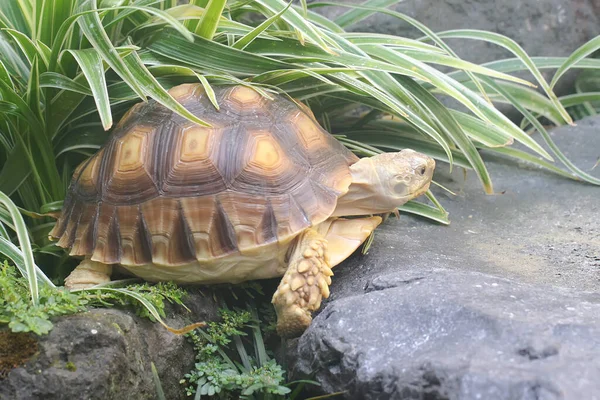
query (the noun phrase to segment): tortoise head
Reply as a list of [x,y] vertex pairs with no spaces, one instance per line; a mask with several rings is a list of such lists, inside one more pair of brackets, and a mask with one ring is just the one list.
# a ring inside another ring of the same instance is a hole
[[385,153],[372,157],[373,163],[380,181],[380,193],[398,206],[398,202],[403,203],[424,194],[428,189],[432,178],[435,167],[435,161],[431,158],[408,148],[396,153]]
[[369,158],[363,158],[350,167],[352,174],[352,182],[347,193],[340,198],[334,215],[338,216],[349,215],[365,215],[392,212],[405,203],[425,193],[430,185],[435,167],[435,160],[425,155],[409,149],[405,149],[399,152],[379,154]]

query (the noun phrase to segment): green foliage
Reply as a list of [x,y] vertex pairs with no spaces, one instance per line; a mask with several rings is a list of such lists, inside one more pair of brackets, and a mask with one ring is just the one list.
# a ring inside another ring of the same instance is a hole
[[247,372],[240,372],[236,369],[233,369],[229,364],[211,359],[196,364],[196,370],[191,374],[186,375],[190,383],[197,385],[195,389],[188,389],[187,394],[191,395],[198,391],[202,395],[212,396],[216,395],[220,398],[255,398],[250,396],[261,393],[283,395],[290,393],[290,389],[280,384],[284,382],[284,372],[281,367],[273,359],[261,367],[253,366],[251,370]]
[[[20,276],[16,268],[5,262],[0,268],[0,324],[6,324],[14,332],[32,332],[39,335],[47,334],[53,326],[50,318],[84,311],[92,307],[132,307],[139,316],[156,320],[147,307],[130,296],[117,292],[101,290],[70,292],[62,288],[55,288],[45,285],[40,288],[38,304],[33,304],[30,300],[30,295],[27,280]],[[182,300],[185,296],[186,292],[172,283],[160,283],[155,285],[145,284],[128,285],[125,289],[140,296],[153,307],[160,316],[164,317],[165,301],[183,306]]]
[[[152,304],[154,308],[161,317],[165,317],[165,302],[176,304],[185,308],[183,303],[183,299],[187,294],[184,289],[180,288],[174,282],[160,282],[156,284],[142,283],[131,285],[126,285],[125,289],[140,296]],[[105,306],[111,306],[132,307],[138,316],[149,319],[156,322],[156,318],[144,304],[134,300],[131,296],[127,296],[120,293],[100,289],[96,290],[90,290],[82,292],[78,292],[81,297],[86,298],[90,306],[100,307]]]
[[47,334],[52,328],[51,317],[85,311],[86,300],[63,289],[53,289],[48,286],[43,286],[40,291],[39,303],[35,304],[31,303],[27,281],[18,275],[16,269],[5,262],[0,268],[0,324],[6,324],[14,332],[33,332],[39,335]]
[[[188,385],[186,389],[188,396],[214,396],[219,399],[268,399],[283,398],[292,392],[285,384],[284,369],[274,360],[261,351],[264,347],[264,337],[268,336],[274,323],[274,315],[272,308],[265,314],[261,314],[262,320],[258,320],[258,313],[254,305],[252,311],[220,309],[221,321],[211,322],[205,329],[192,332],[188,335],[193,344],[197,354],[195,368],[181,382]],[[249,354],[247,348],[253,349]]]

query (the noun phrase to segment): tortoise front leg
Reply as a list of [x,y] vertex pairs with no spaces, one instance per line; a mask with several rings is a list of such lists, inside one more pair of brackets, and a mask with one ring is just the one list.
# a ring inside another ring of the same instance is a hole
[[289,338],[301,335],[311,323],[312,318],[311,313],[320,307],[322,298],[328,298],[332,274],[327,254],[327,241],[315,229],[308,229],[302,234],[290,259],[288,268],[281,281],[272,299],[277,315],[277,331],[280,336]]
[[112,265],[100,263],[100,262],[93,261],[89,258],[85,258],[70,274],[65,280],[65,287],[70,290],[77,289],[82,289],[89,288],[96,285],[110,282],[110,276],[112,272]]

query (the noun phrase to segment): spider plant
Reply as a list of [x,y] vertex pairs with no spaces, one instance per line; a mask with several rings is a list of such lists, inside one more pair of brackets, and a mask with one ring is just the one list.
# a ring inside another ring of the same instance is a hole
[[[114,124],[131,105],[151,98],[198,124],[205,123],[177,103],[166,90],[183,82],[200,82],[209,92],[212,85],[236,83],[252,86],[264,95],[281,92],[307,104],[324,127],[360,156],[411,147],[451,166],[474,171],[486,193],[493,193],[492,181],[480,151],[505,154],[547,168],[566,177],[596,184],[600,181],[575,167],[554,145],[538,118],[543,117],[556,125],[573,123],[567,108],[598,101],[600,92],[559,99],[551,89],[558,79],[571,67],[600,71],[600,61],[587,57],[600,47],[600,39],[594,39],[567,58],[529,57],[515,41],[498,34],[475,30],[435,32],[406,15],[386,9],[397,1],[371,0],[356,6],[338,3],[348,11],[332,22],[315,12],[315,8],[336,3],[291,3],[281,0],[0,0],[0,221],[0,252],[15,263],[29,280],[33,303],[37,300],[37,286],[59,284],[72,265],[64,253],[46,239],[54,221],[48,215],[59,210],[74,168],[102,145]],[[485,41],[508,49],[514,58],[478,65],[460,59],[443,40],[449,38]],[[423,37],[409,38],[371,33],[346,32],[347,28],[378,11],[419,29]],[[401,209],[447,224],[447,213],[429,192],[429,203],[411,202]],[[513,104],[524,116],[524,124],[515,124],[494,107],[494,102]],[[539,71],[559,68],[550,84]],[[532,82],[509,75],[517,71],[530,71]],[[449,108],[440,101],[441,97],[453,98],[460,108]],[[523,151],[509,146],[516,141],[522,144]],[[439,72],[438,65],[452,69],[447,73]],[[540,132],[540,138],[531,134],[531,128]],[[564,169],[554,162],[555,158],[563,163]]]

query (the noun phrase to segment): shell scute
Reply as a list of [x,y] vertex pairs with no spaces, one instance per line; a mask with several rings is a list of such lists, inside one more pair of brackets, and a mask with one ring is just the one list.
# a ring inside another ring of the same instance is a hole
[[76,227],[75,237],[71,249],[70,255],[77,256],[91,255],[94,250],[95,244],[96,233],[99,208],[98,204],[94,203],[86,203],[81,204],[82,208],[81,214],[79,220],[79,222]]
[[204,127],[188,124],[174,128],[170,140],[165,140],[165,148],[169,150],[165,152],[163,165],[161,169],[163,175],[161,179],[161,192],[170,197],[204,196],[218,193],[226,189],[226,183],[214,160],[218,151],[221,138],[224,133],[221,129]]
[[152,262],[151,239],[139,205],[132,205],[130,206],[121,206],[117,208],[118,225],[121,241],[121,258],[120,262],[126,265],[142,265]]
[[251,88],[243,86],[236,86],[224,92],[223,98],[222,96],[221,104],[227,111],[235,115],[242,116],[253,115],[251,114],[266,116],[270,115],[270,106],[271,101],[264,97],[258,92]]
[[192,262],[196,260],[195,255],[194,246],[190,239],[190,231],[187,220],[182,213],[182,208],[179,199],[164,197],[158,197],[150,201],[141,204],[142,213],[145,217],[145,224],[149,233],[151,245],[152,259],[152,264],[165,265],[179,265]]
[[241,163],[235,172],[235,177],[231,184],[231,189],[239,192],[251,194],[262,197],[270,195],[278,195],[287,193],[310,175],[310,166],[306,163],[302,163],[302,158],[298,155],[287,151],[270,131],[262,130],[248,130],[245,134],[248,139],[243,152],[239,155]]
[[104,180],[102,184],[102,200],[114,203],[133,202],[158,196],[158,190],[156,186],[155,172],[157,168],[154,148],[158,139],[158,133],[155,127],[140,125],[134,127],[121,137],[116,139],[108,148],[107,156],[104,160],[105,169],[102,173]]
[[100,174],[103,158],[106,150],[103,148],[88,160],[80,164],[74,173],[74,180],[75,185],[71,185],[77,189],[77,195],[87,198],[91,197],[95,198],[98,194]]
[[118,223],[117,207],[106,203],[101,203],[98,212],[96,233],[94,242],[94,249],[91,255],[92,261],[98,261],[105,262],[110,264],[117,263],[121,260],[121,237],[118,228]]
[[288,194],[276,197],[271,200],[275,218],[277,225],[277,237],[284,238],[292,236],[297,232],[301,231],[312,225],[310,217],[304,209],[291,194]]
[[180,84],[182,85],[175,86],[168,90],[168,93],[177,101],[182,104],[184,104],[190,100],[200,97],[204,94],[204,90],[202,86],[198,84]]

